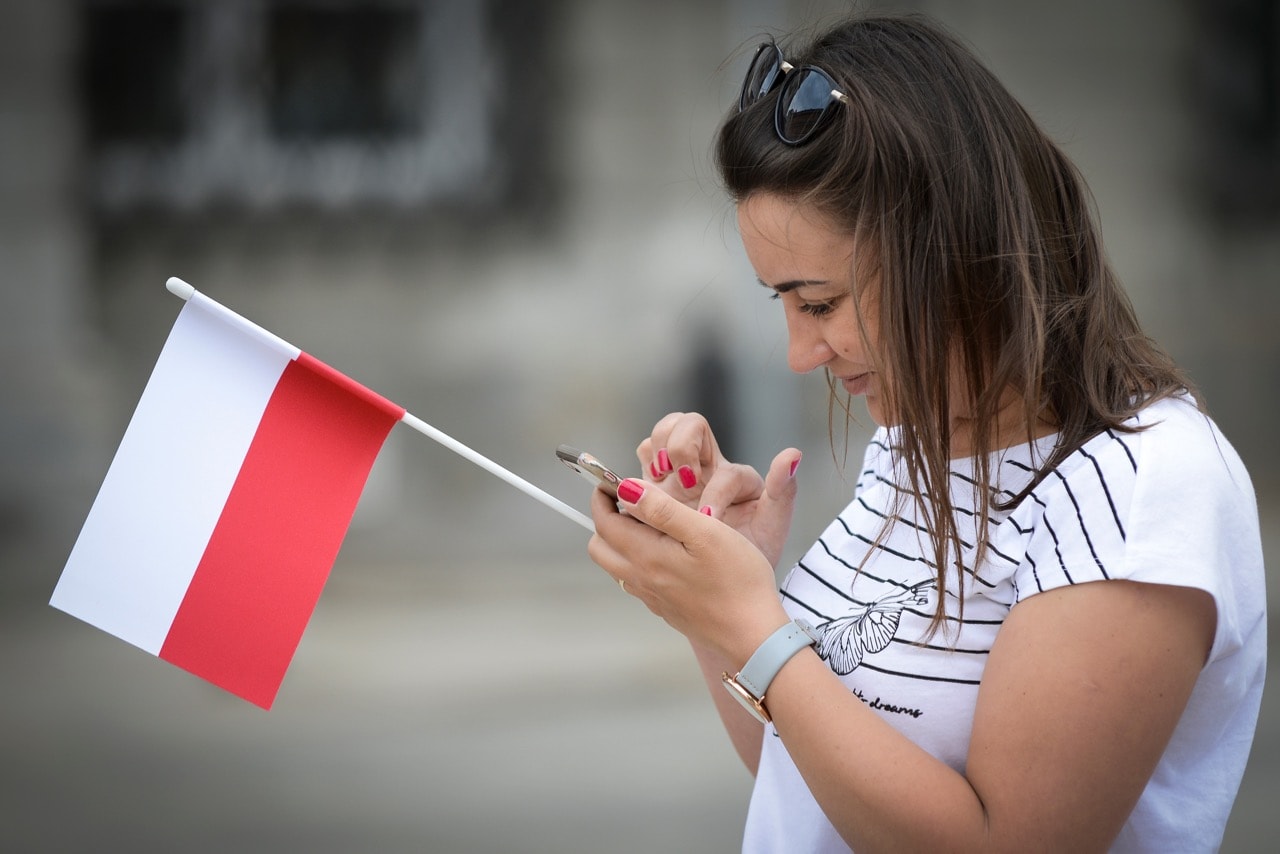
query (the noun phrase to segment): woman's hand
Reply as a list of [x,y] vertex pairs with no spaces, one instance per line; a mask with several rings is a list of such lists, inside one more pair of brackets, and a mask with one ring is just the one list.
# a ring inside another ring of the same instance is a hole
[[619,498],[627,512],[621,514],[611,497],[598,490],[591,501],[596,533],[587,547],[590,557],[650,608],[698,647],[715,651],[727,661],[741,665],[770,633],[788,621],[778,596],[772,563],[751,540],[731,527],[688,506],[651,484],[628,478],[619,488]]
[[764,554],[771,565],[776,567],[789,532],[796,493],[795,473],[802,453],[793,448],[782,451],[774,460],[765,479],[749,466],[729,462],[722,454],[706,419],[697,413],[671,413],[658,422],[650,435],[637,447],[637,457],[647,479],[684,504],[723,521],[741,534]]

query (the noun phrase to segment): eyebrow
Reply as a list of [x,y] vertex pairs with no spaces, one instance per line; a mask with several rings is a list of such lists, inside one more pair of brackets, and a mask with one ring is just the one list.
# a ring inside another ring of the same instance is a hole
[[783,294],[805,286],[812,286],[829,284],[828,280],[795,280],[783,282],[775,285],[771,285],[758,278],[759,285],[772,290],[779,294]]

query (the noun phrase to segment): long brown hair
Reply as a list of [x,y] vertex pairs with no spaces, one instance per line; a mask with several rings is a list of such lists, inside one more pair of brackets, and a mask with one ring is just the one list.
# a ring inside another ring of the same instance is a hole
[[[735,107],[719,128],[715,154],[722,182],[737,203],[756,193],[773,193],[812,207],[856,236],[869,266],[859,267],[854,281],[873,280],[880,345],[878,358],[887,410],[902,427],[898,453],[910,493],[931,532],[940,600],[931,630],[944,625],[948,567],[955,566],[957,583],[963,586],[962,544],[949,484],[952,411],[966,411],[973,417],[968,449],[974,457],[977,567],[985,556],[988,512],[1001,505],[991,488],[998,416],[1011,388],[1021,396],[1028,441],[1046,421],[1058,429],[1057,443],[1038,473],[1047,474],[1091,437],[1106,429],[1125,431],[1124,421],[1151,401],[1192,388],[1170,357],[1146,336],[1105,255],[1086,184],[1072,163],[987,68],[958,40],[926,17],[856,17],[830,30],[805,47],[783,46],[788,62],[823,68],[850,99],[816,138],[799,148],[782,144],[773,128],[774,97],[765,97],[740,113]],[[962,382],[952,380],[957,363]]]

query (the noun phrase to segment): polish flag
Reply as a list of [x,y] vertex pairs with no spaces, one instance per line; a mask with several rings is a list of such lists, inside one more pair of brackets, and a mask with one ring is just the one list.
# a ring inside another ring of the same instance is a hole
[[337,555],[370,470],[390,430],[406,411],[175,279],[169,289],[188,298],[168,338],[52,596],[52,605],[264,708],[270,708]]

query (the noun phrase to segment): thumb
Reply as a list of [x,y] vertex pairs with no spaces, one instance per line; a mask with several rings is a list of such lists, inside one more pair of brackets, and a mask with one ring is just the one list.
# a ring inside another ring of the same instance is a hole
[[765,479],[764,493],[761,498],[762,503],[766,502],[777,507],[777,511],[784,511],[788,518],[798,493],[796,473],[802,458],[802,452],[794,448],[788,448],[777,455],[772,462]]
[[685,505],[662,490],[633,478],[627,478],[620,482],[617,492],[618,499],[629,515],[682,543],[686,543],[695,537],[699,529],[709,521],[708,517]]
[[758,501],[752,527],[754,535],[761,546],[775,561],[789,534],[798,490],[796,474],[802,455],[798,449],[790,448],[779,453],[774,459],[765,478],[764,490]]

